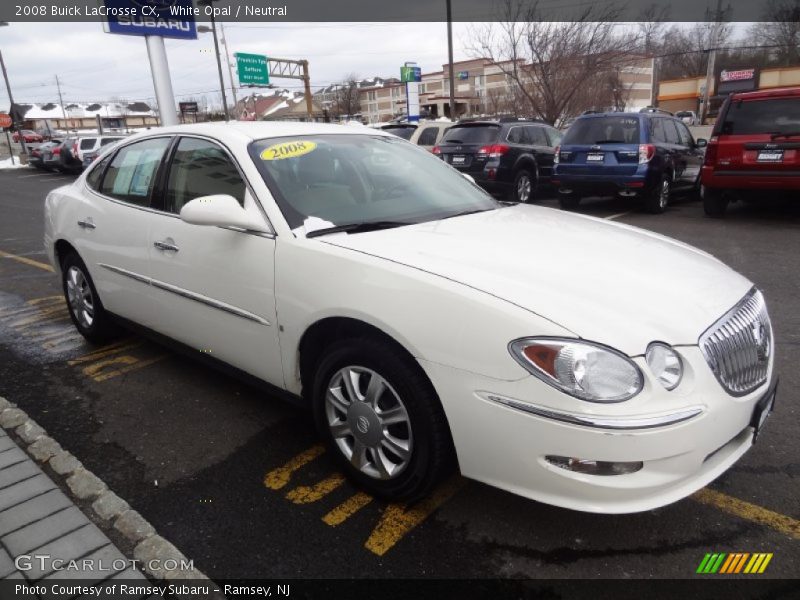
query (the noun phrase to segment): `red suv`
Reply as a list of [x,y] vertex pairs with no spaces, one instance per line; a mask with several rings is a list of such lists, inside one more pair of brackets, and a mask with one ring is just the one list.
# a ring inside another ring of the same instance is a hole
[[756,198],[768,194],[800,191],[800,88],[785,88],[770,90],[731,94],[722,105],[707,148],[702,169],[701,180],[705,213],[710,216],[719,217],[723,215],[729,202],[744,197]]

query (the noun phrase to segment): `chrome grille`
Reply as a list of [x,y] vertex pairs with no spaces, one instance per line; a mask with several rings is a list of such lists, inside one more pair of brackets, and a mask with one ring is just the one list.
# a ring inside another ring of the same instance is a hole
[[707,362],[723,387],[731,394],[737,396],[747,394],[766,381],[772,352],[772,331],[766,305],[761,292],[753,288],[740,302],[713,325],[700,337],[699,344]]

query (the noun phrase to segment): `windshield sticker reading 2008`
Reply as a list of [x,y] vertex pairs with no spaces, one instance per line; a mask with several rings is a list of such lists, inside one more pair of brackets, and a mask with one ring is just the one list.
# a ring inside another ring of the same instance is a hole
[[293,141],[291,142],[285,142],[273,145],[262,151],[260,155],[261,159],[266,160],[280,160],[302,156],[315,150],[317,146],[316,142],[306,141]]

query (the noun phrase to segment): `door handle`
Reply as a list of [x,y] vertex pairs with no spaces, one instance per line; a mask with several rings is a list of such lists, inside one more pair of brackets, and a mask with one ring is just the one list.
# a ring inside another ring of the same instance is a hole
[[84,229],[94,229],[97,227],[96,226],[91,218],[86,218],[88,219],[77,221],[78,226],[79,226]]
[[170,243],[166,241],[157,241],[153,244],[155,248],[164,251],[172,251],[176,252],[179,251],[179,247],[173,243]]

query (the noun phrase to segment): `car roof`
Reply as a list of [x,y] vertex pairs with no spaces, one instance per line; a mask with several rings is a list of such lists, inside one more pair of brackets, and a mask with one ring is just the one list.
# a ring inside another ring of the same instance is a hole
[[248,143],[252,141],[267,138],[314,135],[323,134],[380,135],[394,137],[380,129],[325,123],[277,121],[230,121],[224,122],[216,122],[189,124],[152,128],[138,133],[126,139],[131,140],[161,134],[194,134],[212,137],[224,142]]
[[800,97],[800,88],[778,88],[746,92],[732,93],[732,98],[736,100],[753,100],[778,97]]

